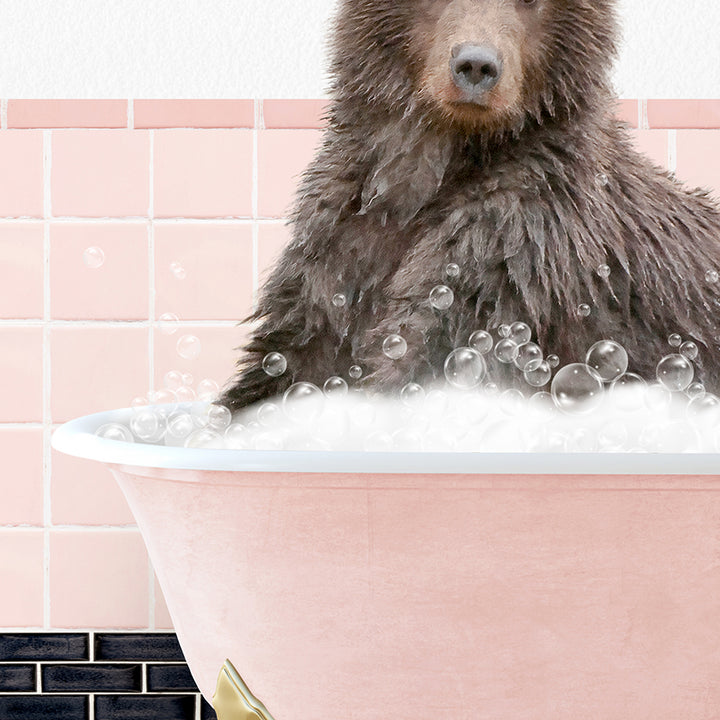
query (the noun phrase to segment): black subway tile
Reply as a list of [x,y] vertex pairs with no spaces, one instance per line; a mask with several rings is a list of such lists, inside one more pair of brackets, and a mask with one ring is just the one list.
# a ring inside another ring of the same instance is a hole
[[88,697],[76,696],[52,696],[34,695],[32,696],[0,696],[0,719],[5,720],[86,720],[88,712]]
[[147,664],[147,690],[150,692],[177,691],[198,692],[198,689],[187,665],[153,665]]
[[121,665],[103,664],[88,664],[84,665],[42,665],[41,670],[41,692],[142,692],[142,667],[138,664],[125,664]]
[[184,662],[184,657],[175,633],[95,633],[95,660],[162,661],[177,661]]
[[217,716],[211,704],[208,703],[205,699],[201,697],[200,699],[201,705],[201,713],[200,711],[201,720],[217,720]]
[[159,695],[124,696],[120,695],[111,696],[95,695],[95,720],[195,720],[196,695],[179,696]]
[[15,660],[85,660],[89,659],[88,651],[89,645],[87,634],[71,633],[2,633],[0,637],[0,661]]
[[34,692],[36,689],[36,665],[26,665],[14,664],[12,665],[0,665],[0,691],[5,692]]

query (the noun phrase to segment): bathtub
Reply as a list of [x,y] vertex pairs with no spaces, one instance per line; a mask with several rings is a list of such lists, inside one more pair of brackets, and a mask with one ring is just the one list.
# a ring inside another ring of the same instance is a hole
[[229,675],[246,702],[242,709],[219,709],[219,717],[288,720],[434,720],[441,716],[461,720],[707,720],[720,717],[720,457],[709,455],[611,455],[271,452],[191,449],[120,443],[94,436],[95,429],[106,422],[127,422],[130,409],[82,417],[59,428],[52,438],[56,450],[107,463],[124,492],[146,542],[183,650],[200,689],[209,701]]

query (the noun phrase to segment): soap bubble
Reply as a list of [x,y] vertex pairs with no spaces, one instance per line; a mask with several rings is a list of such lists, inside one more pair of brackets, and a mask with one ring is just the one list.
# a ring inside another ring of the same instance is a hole
[[186,334],[179,338],[176,346],[178,354],[185,359],[191,360],[199,357],[202,347],[199,338],[193,335]]
[[147,408],[134,413],[130,421],[130,428],[134,436],[141,440],[148,442],[154,442],[161,439],[165,431],[165,418],[151,408]]
[[326,380],[323,386],[323,392],[328,397],[342,397],[348,394],[348,384],[343,378],[336,376],[332,376]]
[[444,365],[444,373],[447,380],[452,386],[461,389],[470,389],[478,386],[486,375],[486,364],[481,354],[469,347],[462,347],[454,350],[447,356]]
[[644,396],[644,401],[647,408],[654,412],[665,412],[670,406],[672,402],[672,394],[666,387],[659,383],[654,383],[647,386]]
[[710,284],[717,284],[720,279],[720,273],[715,270],[710,270],[706,272],[705,277],[706,282]]
[[182,375],[183,384],[187,386],[191,386],[194,382],[194,378],[192,374],[188,372],[183,372]]
[[278,422],[280,417],[282,416],[282,412],[276,403],[266,402],[261,404],[257,411],[256,417],[261,426],[265,427],[269,427]]
[[620,409],[629,411],[636,410],[642,407],[645,397],[647,386],[645,380],[639,375],[632,373],[625,373],[612,382],[610,390],[612,399]]
[[706,392],[704,385],[700,382],[692,382],[688,387],[686,391],[685,391],[687,396],[692,399],[702,395]]
[[417,383],[410,382],[403,387],[400,394],[402,402],[408,407],[414,408],[421,404],[425,398],[425,391],[423,387]]
[[306,423],[315,420],[322,410],[324,401],[324,397],[321,390],[313,384],[308,382],[299,382],[292,385],[284,394],[282,403],[285,416],[292,421],[298,423]]
[[444,285],[438,285],[431,290],[429,297],[430,302],[433,307],[438,310],[446,310],[450,308],[454,301],[454,292],[448,287]]
[[685,341],[680,347],[680,353],[688,359],[690,360],[694,360],[697,358],[699,351],[697,344],[691,341]]
[[694,369],[692,364],[684,355],[678,354],[672,354],[663,358],[657,365],[656,375],[659,382],[670,391],[677,392],[685,390],[692,382],[694,374]]
[[598,430],[598,441],[600,448],[606,451],[615,452],[619,451],[626,445],[628,438],[628,431],[626,425],[622,422],[613,421],[605,424]]
[[679,334],[675,333],[670,335],[668,339],[668,343],[673,347],[679,347],[682,343],[682,338]]
[[583,303],[578,306],[577,311],[578,316],[584,318],[588,317],[591,313],[591,307],[588,303]]
[[514,322],[510,327],[510,333],[506,336],[519,346],[528,343],[531,339],[532,333],[530,328],[526,323],[520,322]]
[[226,429],[224,433],[224,438],[226,446],[231,449],[246,449],[250,447],[250,434],[245,426],[239,423],[231,423]]
[[98,428],[95,433],[98,437],[115,441],[132,443],[134,440],[132,432],[124,425],[117,423],[106,423]]
[[356,380],[360,378],[363,373],[362,368],[358,365],[354,365],[349,368],[348,374],[351,378]]
[[164,313],[159,318],[159,328],[162,333],[166,335],[172,335],[178,330],[179,324],[179,317],[173,313]]
[[454,278],[458,277],[460,274],[460,268],[458,264],[454,263],[450,263],[446,266],[445,271],[449,277]]
[[501,393],[500,398],[500,407],[501,411],[510,416],[517,416],[524,409],[525,399],[521,391],[514,389],[508,389]]
[[703,419],[716,425],[720,418],[720,399],[715,395],[711,393],[704,393],[691,399],[687,406],[686,411],[688,417],[692,419]]
[[209,427],[195,429],[185,440],[184,445],[187,448],[223,449],[225,445],[222,435]]
[[[541,349],[536,343],[526,342],[519,346],[514,362],[517,368],[524,372],[536,369],[543,362],[543,353]],[[513,340],[511,336],[508,340]]]
[[178,442],[185,439],[196,428],[192,415],[186,412],[175,412],[169,416],[167,420],[166,439],[166,443],[174,441]]
[[597,274],[602,278],[607,279],[611,273],[611,269],[609,265],[605,264],[601,264],[597,269]]
[[[177,398],[175,392],[168,389],[161,389],[151,394],[151,402],[155,405],[163,405],[176,402]],[[156,407],[156,411],[163,411]]]
[[506,324],[501,324],[498,328],[498,335],[502,338],[509,338],[512,331],[510,325]]
[[599,187],[606,187],[609,183],[609,176],[603,173],[601,173],[596,175],[596,182]]
[[395,445],[393,438],[388,432],[382,431],[375,431],[371,433],[364,439],[363,446],[364,451],[369,452],[388,452],[393,450]]
[[187,273],[185,269],[179,261],[174,261],[170,263],[170,270],[173,275],[176,279],[181,280],[185,279]]
[[496,344],[494,352],[496,358],[501,362],[507,364],[513,363],[517,357],[519,352],[519,348],[513,341],[508,338],[504,338]]
[[581,427],[572,431],[566,442],[565,451],[572,453],[593,453],[598,451],[598,439],[595,433],[586,428]]
[[397,334],[391,334],[384,339],[382,347],[383,352],[389,359],[396,360],[401,358],[406,354],[408,346],[404,338]]
[[284,438],[278,434],[267,432],[257,434],[253,438],[253,449],[260,451],[281,451],[284,446]]
[[147,407],[149,403],[148,397],[144,396],[136,396],[131,402],[131,407],[136,410]]
[[231,423],[232,417],[231,411],[226,406],[213,404],[208,407],[207,415],[208,421],[207,426],[217,431],[224,431],[229,425]]
[[85,249],[83,255],[83,259],[86,266],[91,269],[97,269],[103,265],[105,260],[104,252],[101,248],[94,246]]
[[552,375],[552,370],[547,361],[542,361],[537,365],[525,370],[523,374],[525,381],[530,385],[534,387],[540,387],[544,386],[549,382]]
[[556,411],[555,405],[551,394],[544,391],[539,391],[532,395],[529,400],[529,408],[540,413],[545,414],[549,412]]
[[490,352],[493,348],[494,341],[491,334],[484,330],[479,330],[474,332],[473,332],[469,339],[469,346],[481,354],[484,355]]
[[620,377],[627,371],[628,365],[628,356],[626,350],[619,344],[611,340],[601,340],[593,345],[588,352],[586,356],[586,364],[594,370],[604,382],[612,382]]
[[287,361],[284,355],[278,352],[270,352],[263,357],[262,368],[266,374],[272,377],[278,377],[284,374],[287,368]]
[[214,379],[205,378],[198,383],[197,388],[197,397],[201,400],[208,402],[212,402],[219,394],[219,385]]
[[165,387],[170,390],[174,392],[183,386],[182,374],[180,372],[173,370],[166,372],[163,381]]
[[566,413],[579,414],[587,414],[597,408],[603,400],[603,383],[594,370],[584,364],[574,363],[561,368],[554,377],[551,387],[551,393],[557,407]]
[[340,308],[344,307],[346,304],[346,296],[342,293],[335,293],[332,298],[332,303],[335,307]]
[[175,394],[178,402],[191,402],[196,399],[196,395],[194,390],[190,387],[186,385],[183,385],[175,391]]
[[551,354],[547,356],[546,360],[550,368],[557,368],[560,363],[560,358],[555,354]]

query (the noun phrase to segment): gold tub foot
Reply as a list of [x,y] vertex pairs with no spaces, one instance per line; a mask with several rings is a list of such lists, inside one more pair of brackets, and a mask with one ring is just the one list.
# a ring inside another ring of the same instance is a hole
[[230,661],[226,660],[219,674],[215,692],[213,696],[213,706],[219,720],[274,720],[261,701],[255,698]]

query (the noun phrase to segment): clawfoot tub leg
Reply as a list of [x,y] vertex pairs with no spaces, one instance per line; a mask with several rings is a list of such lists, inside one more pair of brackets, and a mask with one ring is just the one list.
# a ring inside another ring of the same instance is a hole
[[273,718],[262,702],[255,698],[230,661],[226,660],[219,674],[215,693],[213,697],[213,706],[219,720],[273,720]]

